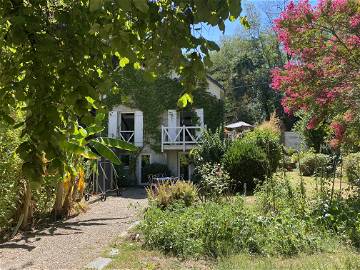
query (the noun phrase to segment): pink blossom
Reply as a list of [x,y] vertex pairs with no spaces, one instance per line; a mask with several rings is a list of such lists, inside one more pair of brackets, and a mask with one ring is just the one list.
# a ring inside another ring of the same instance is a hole
[[318,118],[316,117],[312,117],[308,123],[306,127],[310,130],[315,128],[317,126],[318,122]]
[[350,16],[350,20],[349,22],[351,27],[354,28],[355,28],[360,25],[360,14],[357,14],[355,15],[351,17]]
[[345,132],[345,128],[344,125],[337,121],[335,121],[331,123],[330,128],[334,131],[335,137],[336,139],[341,140]]

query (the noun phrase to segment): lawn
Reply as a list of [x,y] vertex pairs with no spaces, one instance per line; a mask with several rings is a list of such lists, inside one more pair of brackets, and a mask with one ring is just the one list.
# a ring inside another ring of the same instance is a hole
[[338,247],[338,251],[333,253],[320,253],[312,255],[301,255],[289,258],[285,257],[271,257],[253,256],[246,254],[240,254],[217,260],[212,259],[206,260],[182,260],[178,258],[165,255],[157,251],[147,250],[143,248],[139,242],[135,242],[128,240],[120,240],[111,246],[120,250],[119,254],[106,269],[126,269],[133,270],[137,269],[156,270],[154,269],[169,270],[196,269],[200,270],[204,269],[221,270],[239,270],[244,269],[248,270],[252,269],[256,270],[275,269],[299,269],[310,270],[317,269],[321,270],[344,269],[360,269],[360,254],[354,250],[341,246]]

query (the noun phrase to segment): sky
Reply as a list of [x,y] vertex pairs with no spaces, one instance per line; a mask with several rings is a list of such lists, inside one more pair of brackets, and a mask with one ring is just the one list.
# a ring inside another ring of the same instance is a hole
[[[237,35],[242,31],[243,27],[238,19],[234,22],[230,22],[228,19],[225,23],[225,32],[224,34],[220,31],[218,27],[207,26],[203,26],[201,33],[205,38],[214,41],[218,43],[225,37]],[[268,18],[265,13],[264,10],[270,11],[270,15],[276,18],[280,11],[276,6],[276,3],[282,3],[287,0],[243,0],[242,3],[243,11],[241,14],[242,16],[246,15],[246,5],[253,4],[256,8],[259,13],[261,20],[264,25],[268,24],[269,22]],[[310,0],[311,5],[316,5],[317,0]]]

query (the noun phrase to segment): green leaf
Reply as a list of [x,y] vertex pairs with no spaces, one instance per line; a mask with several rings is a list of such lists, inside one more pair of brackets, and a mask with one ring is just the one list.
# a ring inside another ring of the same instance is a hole
[[120,160],[116,155],[110,148],[103,144],[95,140],[92,140],[90,144],[91,144],[98,153],[103,157],[109,160],[113,163],[120,166],[121,162]]
[[122,67],[124,67],[130,62],[128,58],[124,57],[122,57],[119,62],[120,67],[124,68]]
[[7,114],[3,112],[0,112],[0,119],[1,119],[8,124],[11,125],[15,124],[15,120]]
[[61,146],[64,150],[74,154],[82,156],[89,159],[96,159],[98,156],[94,153],[90,151],[87,147],[78,145],[78,144],[73,143],[65,141],[60,144]]
[[137,151],[138,149],[137,147],[130,143],[128,143],[120,139],[111,138],[105,137],[100,137],[96,139],[99,142],[110,147],[133,152]]
[[101,8],[103,4],[103,0],[90,0],[89,3],[89,8],[91,12],[93,12]]
[[139,62],[135,62],[133,65],[134,69],[138,70],[142,67],[141,66]]
[[251,26],[247,18],[247,16],[241,16],[240,18],[240,22],[246,29],[250,29]]
[[189,103],[193,103],[193,98],[191,94],[187,93],[186,93],[182,95],[179,99],[177,103],[178,107],[181,108],[185,108],[188,104]]
[[148,13],[147,12],[149,8],[148,3],[147,5],[147,0],[133,0],[133,2],[136,8],[142,12],[144,13]]
[[117,2],[119,6],[122,10],[127,11],[131,10],[131,1],[129,0],[122,0]]
[[241,12],[241,0],[228,0],[228,3],[230,12],[230,16],[234,17],[235,18],[239,17]]

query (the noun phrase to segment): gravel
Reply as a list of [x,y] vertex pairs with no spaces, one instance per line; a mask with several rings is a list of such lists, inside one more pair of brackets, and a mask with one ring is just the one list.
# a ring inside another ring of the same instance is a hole
[[98,201],[91,204],[87,212],[66,221],[56,223],[45,229],[17,236],[12,240],[0,245],[0,270],[21,269],[82,269],[91,261],[98,257],[109,243],[127,230],[133,222],[139,219],[140,210],[146,206],[145,192],[144,189],[136,188],[124,191],[120,197],[108,197],[105,202]]

